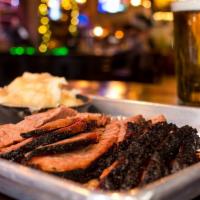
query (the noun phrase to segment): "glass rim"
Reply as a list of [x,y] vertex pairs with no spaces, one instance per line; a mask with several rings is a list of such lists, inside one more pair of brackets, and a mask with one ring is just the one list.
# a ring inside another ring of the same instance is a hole
[[200,0],[183,0],[181,1],[177,1],[172,3],[171,5],[171,9],[173,12],[186,11],[200,11]]

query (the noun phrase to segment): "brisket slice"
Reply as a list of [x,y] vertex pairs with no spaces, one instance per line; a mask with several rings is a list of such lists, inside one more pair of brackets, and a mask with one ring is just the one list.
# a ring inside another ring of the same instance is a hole
[[[132,138],[135,133],[132,131],[131,133],[127,131],[128,122],[132,122],[138,124],[140,124],[144,122],[145,121],[143,117],[140,115],[136,115],[138,116],[133,116],[128,118],[125,120],[114,120],[112,123],[118,126],[117,139],[116,144],[111,148],[110,148],[108,152],[104,154],[92,164],[86,170],[80,171],[79,169],[78,174],[81,178],[75,179],[73,178],[78,176],[69,176],[70,173],[65,173],[65,179],[66,178],[78,181],[79,182],[84,182],[88,181],[92,179],[98,178],[102,173],[105,170],[115,162],[117,158],[117,152],[118,154],[120,144],[130,136],[131,136]],[[66,174],[68,175],[67,177]]]
[[141,176],[140,186],[153,182],[153,181],[165,176],[169,174],[169,169],[167,163],[167,161],[170,162],[170,159],[174,157],[176,154],[179,148],[180,144],[180,139],[182,138],[177,137],[177,133],[169,136],[166,139],[158,148],[153,154],[149,160],[146,167],[144,167],[144,170]]
[[60,172],[56,172],[50,173],[57,176],[75,181],[81,183],[86,183],[91,180],[99,177],[104,169],[112,164],[113,162],[116,158],[116,145],[114,144],[108,151],[103,154],[98,158],[92,162],[89,166],[83,169],[75,169],[70,171]]
[[179,151],[175,158],[171,163],[171,170],[170,168],[171,173],[174,173],[189,166],[198,162],[200,160],[197,158],[196,151],[198,148],[199,142],[199,138],[196,133],[197,133],[196,129],[194,129],[188,126],[184,126],[181,130],[184,136],[183,140],[179,149]]
[[[157,147],[158,146],[167,138],[169,134],[172,135],[177,132],[177,128],[176,126],[172,124],[168,124],[164,122],[165,123],[159,123],[153,126],[146,134],[141,136],[136,142],[131,144],[131,147],[134,152],[132,153],[131,154],[131,159],[129,158],[130,162],[129,164],[127,173],[122,185],[121,184],[121,189],[130,189],[136,187],[140,182],[141,184],[141,178],[142,174],[145,170],[146,163],[147,163],[151,156],[155,151]],[[167,144],[171,144],[172,142],[170,138]],[[175,150],[173,151],[176,151],[175,145]],[[159,149],[160,151],[163,149]],[[170,149],[173,150],[173,148]],[[136,147],[135,151],[134,150]]]
[[67,117],[72,117],[77,115],[78,113],[78,112],[72,109],[65,106],[60,106],[60,107],[48,110],[48,111],[35,114],[25,117],[25,119],[17,124],[22,127],[28,127],[30,126],[34,128],[37,128],[49,122],[54,121],[58,119],[63,119]]
[[[126,151],[132,140],[134,140],[142,134],[146,128],[147,124],[147,122],[140,117],[138,121],[135,121],[130,118],[125,121],[126,129],[124,129],[125,133],[126,134],[122,133],[124,137],[120,142],[117,149],[115,162],[113,163],[112,164],[112,166],[108,166],[108,169],[105,169],[105,172],[102,173],[100,177],[104,177],[102,178],[100,178],[100,182],[99,186],[101,189],[109,187],[109,188],[111,187],[106,185],[110,183],[113,181],[108,181],[107,178],[113,171],[119,167],[124,163],[124,159],[120,154],[125,151]],[[131,120],[135,123],[131,123],[130,121]],[[115,177],[117,179],[121,177]],[[113,165],[116,167],[114,169]],[[104,175],[107,174],[107,176]],[[113,164],[115,163],[117,164]]]
[[99,179],[101,181],[105,179],[112,171],[114,169],[119,165],[119,161],[117,161],[119,160],[115,161],[111,164],[113,165],[111,165],[105,169],[104,170],[100,176]]
[[135,115],[137,116],[133,116],[128,118],[124,120],[118,121],[120,128],[118,136],[118,140],[117,143],[119,144],[125,141],[126,139],[134,134],[135,134],[133,129],[131,127],[130,129],[128,128],[130,124],[134,123],[135,124],[141,124],[145,122],[145,120],[142,115]]
[[0,149],[0,155],[3,154],[13,151],[15,151],[19,149],[21,147],[27,144],[32,141],[32,138],[28,138],[30,139],[26,139],[16,144],[10,145],[12,146],[5,147]]
[[[117,152],[118,154],[120,143],[121,145],[122,141],[125,141],[130,135],[132,138],[135,133],[133,132],[127,132],[127,130],[128,122],[132,122],[138,124],[140,124],[144,122],[145,121],[143,117],[140,115],[136,115],[138,116],[133,116],[128,118],[125,120],[115,120],[111,123],[115,123],[118,127],[119,129],[117,134],[117,138],[118,138],[115,145],[105,154],[102,156],[97,160],[86,170],[82,173],[82,177],[81,181],[85,179],[84,183],[85,182],[92,179],[100,177],[100,176],[105,169],[106,172],[106,169],[113,165],[113,161],[115,164],[115,162],[117,158]],[[76,180],[79,181],[80,183],[80,180]]]
[[106,127],[104,126],[111,122],[111,118],[108,116],[103,114],[95,113],[79,113],[78,116],[79,117],[82,119],[89,121],[95,121],[98,128],[99,127]]
[[59,129],[64,128],[69,126],[76,121],[81,119],[86,121],[91,124],[93,123],[96,127],[103,127],[108,123],[110,122],[110,117],[100,114],[83,113],[79,113],[74,117],[68,117],[64,119],[60,119],[46,124],[32,131],[26,133],[22,133],[21,136],[25,138],[35,137],[38,136],[43,135],[51,131],[55,131]]
[[[175,158],[178,153],[179,149],[183,147],[182,145],[184,145],[186,149],[190,149],[191,152],[191,148],[186,146],[183,144],[188,144],[188,137],[194,139],[196,136],[196,130],[191,128],[187,126],[188,127],[183,127],[172,132],[170,132],[169,136],[157,147],[154,153],[148,163],[145,169],[141,178],[140,186],[150,183],[160,178],[170,174],[172,173],[170,166],[171,161],[175,159]],[[189,162],[192,160],[190,164],[194,163],[194,156],[190,157],[192,158],[186,157],[190,160],[186,161],[185,159],[185,162]],[[194,149],[193,151],[195,151],[195,147],[193,145]],[[184,161],[182,156],[181,160]],[[194,140],[192,141],[189,142],[194,142]],[[195,145],[195,143],[192,144]]]
[[54,143],[74,136],[82,132],[88,132],[88,125],[85,121],[81,120],[78,121],[70,126],[63,129],[59,129],[59,132],[51,132],[41,136],[34,138],[29,142],[17,149],[10,152],[4,154],[0,154],[0,157],[3,158],[10,160],[16,161],[18,162],[23,158],[25,153],[29,152],[38,147],[42,145],[46,145]]
[[27,117],[22,121],[16,124],[11,124],[1,125],[0,128],[0,148],[7,147],[11,145],[15,144],[24,140],[24,138],[20,135],[21,133],[30,131],[35,129],[43,125],[48,122],[58,119],[60,119],[64,118],[68,116],[74,116],[78,113],[77,112],[73,110],[63,106],[60,107],[55,109],[53,109],[49,110],[49,111],[32,115]]
[[29,138],[39,136],[46,133],[57,130],[57,129],[65,127],[72,125],[75,121],[75,119],[71,118],[67,118],[63,119],[59,119],[48,123],[36,129],[26,133],[21,133],[21,136],[24,138]]
[[32,157],[37,156],[48,155],[52,155],[60,153],[64,153],[80,149],[87,146],[91,144],[97,143],[99,140],[99,133],[94,130],[93,132],[83,133],[79,135],[69,139],[62,140],[58,142],[48,145],[40,147],[35,149],[31,152],[26,155],[26,161],[30,160]]
[[[154,151],[155,147],[159,145],[159,144],[168,134],[172,130],[177,129],[174,125],[163,122],[153,125],[148,128],[144,125],[143,130],[140,126],[134,127],[134,131],[138,131],[138,137],[133,138],[129,143],[126,149],[122,146],[122,151],[118,155],[118,159],[120,164],[113,170],[108,175],[100,185],[100,189],[111,190],[125,190],[130,189],[137,186],[140,182],[140,175],[142,171],[142,167],[150,156]],[[134,123],[133,126],[137,126]]]
[[[99,160],[103,159],[104,155],[108,153],[109,151],[113,152],[114,147],[116,143],[119,130],[119,126],[115,123],[110,123],[112,124],[108,124],[105,128],[99,129],[100,137],[99,143],[92,145],[91,145],[84,149],[71,153],[67,153],[50,156],[41,156],[33,157],[29,162],[28,160],[27,165],[35,166],[37,168],[47,172],[54,173],[63,173],[68,174],[66,173],[72,171],[71,175],[75,171],[83,171],[93,165],[93,166],[96,165],[96,161]],[[102,161],[101,162],[97,162],[103,165]]]

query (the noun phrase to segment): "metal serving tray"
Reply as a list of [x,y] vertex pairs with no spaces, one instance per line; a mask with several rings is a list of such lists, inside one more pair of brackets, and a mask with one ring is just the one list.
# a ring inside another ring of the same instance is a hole
[[[190,199],[200,195],[200,163],[179,172],[175,174],[162,179],[141,189],[137,189],[133,190],[128,193],[105,193],[98,191],[90,191],[78,184],[43,173],[14,163],[3,160],[0,160],[0,192],[15,198],[22,200],[62,200],[66,199],[73,200],[118,200],[122,199],[129,200],[147,200],[151,199],[174,200],[178,199],[182,200],[186,199]],[[147,103],[143,102],[114,100],[92,96],[93,101],[92,110],[97,110],[106,114],[127,116],[139,114],[143,114],[147,118],[159,114],[163,114],[167,117],[168,121],[173,122],[180,126],[183,125],[188,124],[196,128],[200,131],[200,109],[164,105]]]

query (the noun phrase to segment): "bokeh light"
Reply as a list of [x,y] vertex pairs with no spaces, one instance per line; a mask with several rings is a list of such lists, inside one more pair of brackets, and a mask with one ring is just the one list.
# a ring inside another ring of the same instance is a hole
[[47,17],[42,17],[40,21],[42,23],[40,24],[47,25],[49,22],[49,18]]
[[94,35],[98,37],[104,36],[103,35],[103,28],[100,26],[96,26],[95,28],[94,26],[93,33]]
[[77,31],[77,27],[73,25],[70,25],[69,28],[69,32],[71,33],[75,33]]
[[140,6],[142,4],[142,0],[131,0],[130,2],[132,6]]
[[72,7],[70,0],[62,0],[61,3],[62,8],[66,10],[70,10]]
[[41,34],[45,34],[46,33],[48,29],[47,26],[43,25],[41,25],[40,27],[39,25],[38,32]]
[[118,39],[122,39],[124,36],[124,32],[121,30],[117,30],[115,33],[115,37]]
[[47,45],[46,44],[42,44],[39,46],[39,50],[41,53],[45,53],[47,50]]
[[142,2],[142,6],[148,9],[151,8],[151,1],[149,0],[145,0]]
[[88,1],[86,0],[76,0],[77,3],[82,4],[86,3]]
[[40,14],[42,15],[46,15],[48,13],[48,9],[46,4],[40,4],[38,9]]

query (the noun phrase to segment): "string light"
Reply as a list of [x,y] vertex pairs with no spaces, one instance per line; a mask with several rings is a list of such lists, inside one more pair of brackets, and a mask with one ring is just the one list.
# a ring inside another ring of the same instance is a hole
[[143,7],[148,9],[151,8],[151,1],[149,0],[144,0],[142,3],[142,5]]
[[11,47],[9,50],[10,54],[13,55],[19,56],[24,55],[34,55],[36,53],[36,49],[33,47],[28,47],[30,46],[26,47],[19,46],[17,47]]
[[52,50],[51,54],[57,56],[65,56],[69,54],[69,49],[65,47],[59,47],[61,48],[56,48]]
[[86,0],[76,0],[77,3],[82,4],[86,3],[88,1]]
[[38,8],[40,14],[43,15],[47,15],[48,11],[47,5],[45,4],[40,4]]
[[41,53],[45,53],[47,50],[47,45],[46,44],[42,44],[39,46],[39,50]]
[[47,17],[42,17],[40,21],[42,23],[40,24],[47,25],[49,22],[49,18]]
[[137,7],[135,6],[140,6],[142,4],[142,0],[132,0],[130,1],[131,5]]
[[[59,21],[65,22],[70,19],[70,23],[68,27],[68,30],[71,35],[76,36],[78,32],[79,16],[79,10],[77,2],[74,0],[40,0],[40,5],[39,3],[38,9],[40,17],[40,23],[38,27],[38,33],[40,34],[41,38],[41,42],[38,47],[39,52],[44,53],[48,51],[48,50],[56,47],[57,46],[57,42],[53,41],[51,41],[52,37],[51,38],[52,33],[50,25],[50,19],[56,21],[61,20]],[[70,18],[68,15],[68,11],[72,11],[70,13]]]
[[70,10],[72,7],[71,1],[69,0],[62,0],[61,3],[62,8],[65,10]]
[[38,7],[38,10],[41,18],[40,19],[40,24],[38,28],[38,32],[41,36],[42,40],[41,43],[38,48],[39,52],[43,53],[47,52],[48,48],[48,44],[51,38],[51,34],[49,22],[48,13],[48,0],[40,0],[40,3]]
[[71,24],[70,24],[68,29],[72,36],[73,34],[73,36],[77,35],[78,31],[78,25],[79,21],[78,19],[79,15],[79,11],[78,6],[76,2],[77,1],[71,0],[71,1],[69,0],[71,3],[72,8],[70,9],[72,9],[71,14]]

